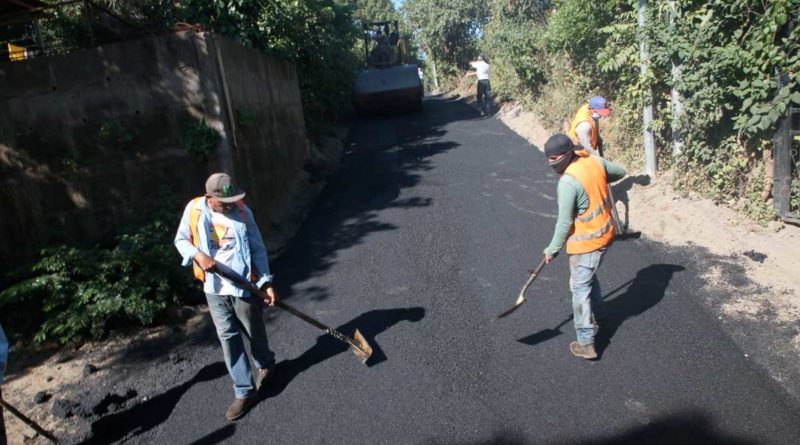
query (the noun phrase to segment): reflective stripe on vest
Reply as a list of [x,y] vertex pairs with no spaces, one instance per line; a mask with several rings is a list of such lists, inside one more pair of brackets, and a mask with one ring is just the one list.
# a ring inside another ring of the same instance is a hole
[[[202,213],[206,197],[201,195],[200,197],[194,198],[190,203],[191,207],[189,217],[189,221],[190,233],[192,238],[191,241],[194,246],[199,248],[199,242],[198,225],[200,217]],[[205,280],[205,272],[198,266],[196,262],[193,262],[193,267],[194,277],[203,283]],[[244,210],[244,204],[241,200],[236,202],[242,222],[247,222],[246,213]]]
[[569,129],[568,134],[575,144],[581,144],[581,143],[577,135],[577,126],[582,122],[588,122],[591,128],[590,133],[590,138],[592,146],[591,149],[597,149],[598,142],[596,122],[592,116],[587,103],[578,109]]
[[572,232],[567,240],[566,249],[568,254],[581,254],[595,251],[610,244],[614,235],[614,227],[611,212],[612,202],[608,194],[605,169],[600,159],[583,151],[578,151],[579,157],[566,169],[565,173],[575,178],[585,190],[589,199],[589,205],[586,211],[576,216]]
[[602,213],[602,212],[607,204],[608,206],[612,205],[611,199],[608,195],[605,200],[592,210],[588,211],[583,214],[585,216],[578,216],[575,218],[582,222],[587,222],[591,220]]

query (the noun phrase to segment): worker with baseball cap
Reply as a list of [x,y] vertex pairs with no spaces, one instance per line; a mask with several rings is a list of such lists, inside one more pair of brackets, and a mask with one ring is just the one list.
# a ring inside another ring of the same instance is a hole
[[569,129],[568,134],[574,143],[581,146],[592,154],[598,154],[602,146],[602,141],[599,130],[599,121],[601,118],[609,115],[611,110],[606,99],[601,96],[592,96],[588,103],[580,107],[572,121]]
[[583,150],[564,134],[556,134],[548,139],[544,147],[549,164],[560,177],[557,186],[558,216],[552,240],[544,252],[545,262],[549,264],[565,244],[570,266],[570,284],[577,341],[570,343],[570,350],[575,356],[589,360],[597,359],[597,353],[594,347],[594,338],[599,328],[595,317],[601,312],[602,296],[596,273],[607,247],[612,243],[615,232],[607,184],[622,178],[626,173],[623,167]]
[[[226,412],[226,417],[232,421],[243,417],[258,400],[257,394],[262,385],[274,374],[275,357],[269,347],[263,319],[263,305],[261,299],[210,272],[218,267],[247,278],[266,293],[263,302],[271,306],[277,297],[273,288],[266,249],[252,211],[243,201],[245,194],[226,173],[213,173],[206,181],[204,195],[193,199],[185,208],[174,242],[183,260],[183,266],[193,266],[195,277],[202,282],[208,305],[223,351],[225,362],[234,384],[235,399]],[[252,359],[258,370],[254,378],[244,346],[243,335],[249,339]]]

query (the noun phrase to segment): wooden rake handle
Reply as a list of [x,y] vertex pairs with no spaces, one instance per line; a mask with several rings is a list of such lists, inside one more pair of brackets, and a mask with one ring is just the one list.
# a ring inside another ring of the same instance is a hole
[[31,419],[24,415],[10,404],[0,397],[0,406],[1,406],[24,423],[33,429],[38,433],[49,440],[54,444],[58,444],[61,442],[53,434],[47,431]]
[[[360,344],[351,337],[345,335],[333,328],[326,325],[320,321],[306,314],[284,302],[276,298],[274,304],[283,310],[329,334],[338,340],[362,352],[358,355],[366,360],[371,354],[371,347],[367,344]],[[210,270],[210,271],[240,287],[251,292],[256,295],[263,297],[265,293],[256,287],[253,283],[237,274],[228,272],[220,268],[216,267]]]

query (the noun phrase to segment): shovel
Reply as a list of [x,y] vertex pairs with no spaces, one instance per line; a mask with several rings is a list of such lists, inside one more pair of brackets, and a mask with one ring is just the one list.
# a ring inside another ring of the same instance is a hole
[[[371,347],[361,333],[356,329],[352,337],[347,336],[280,300],[276,299],[274,303],[276,306],[325,332],[340,341],[348,345],[353,353],[365,364],[373,352]],[[251,282],[235,273],[229,272],[217,267],[213,267],[210,271],[231,282],[238,287],[248,291],[263,298],[266,294],[259,289]]]
[[6,401],[0,397],[0,406],[9,411],[9,412],[38,433],[46,438],[55,444],[59,444],[60,442],[53,434],[45,430],[35,422],[29,418],[24,415]]
[[502,318],[510,314],[520,307],[524,303],[527,301],[524,296],[528,288],[529,288],[545,265],[545,259],[543,258],[542,260],[536,268],[536,269],[531,272],[529,277],[525,284],[521,290],[515,303],[513,306],[496,317],[495,320]]
[[[616,232],[614,239],[621,241],[631,239],[639,239],[641,235],[641,232],[627,232],[621,222],[616,206],[616,201],[612,191],[611,185],[607,183],[607,191],[611,204],[611,209],[612,217]],[[598,155],[603,159],[603,145],[601,141],[597,149]]]

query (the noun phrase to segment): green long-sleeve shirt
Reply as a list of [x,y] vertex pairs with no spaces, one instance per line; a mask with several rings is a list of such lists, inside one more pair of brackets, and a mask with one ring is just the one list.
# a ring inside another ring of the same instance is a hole
[[[582,185],[574,177],[564,174],[560,179],[557,186],[558,216],[553,237],[544,253],[554,258],[562,248],[574,223],[575,217],[588,209],[589,203],[589,198]],[[608,183],[616,181],[625,176],[626,172],[622,166],[598,157],[602,162],[606,172]]]

